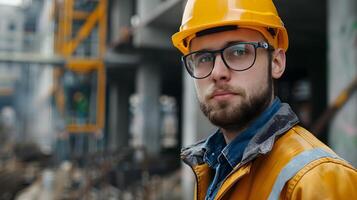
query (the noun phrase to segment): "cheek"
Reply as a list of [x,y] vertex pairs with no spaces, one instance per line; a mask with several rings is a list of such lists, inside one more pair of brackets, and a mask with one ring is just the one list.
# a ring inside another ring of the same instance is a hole
[[205,91],[204,84],[203,85],[202,80],[195,80],[194,82],[196,93],[197,96],[199,100],[202,100],[204,96]]
[[246,71],[240,73],[239,83],[235,83],[245,89],[248,97],[253,96],[260,92],[262,90],[267,87],[268,81],[268,69],[267,65],[258,65],[254,66],[250,69]]

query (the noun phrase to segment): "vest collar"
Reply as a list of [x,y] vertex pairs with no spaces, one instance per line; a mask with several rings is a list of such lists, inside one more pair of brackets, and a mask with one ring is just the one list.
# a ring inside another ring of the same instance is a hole
[[[261,154],[266,154],[271,151],[275,142],[278,137],[282,135],[299,122],[297,117],[288,104],[282,103],[281,107],[267,123],[263,126],[258,131],[255,135],[250,141],[244,151],[241,163],[238,164],[241,166],[249,162]],[[201,141],[188,147],[181,149],[181,159],[192,168],[196,166],[204,163],[203,158],[205,151],[205,140]]]

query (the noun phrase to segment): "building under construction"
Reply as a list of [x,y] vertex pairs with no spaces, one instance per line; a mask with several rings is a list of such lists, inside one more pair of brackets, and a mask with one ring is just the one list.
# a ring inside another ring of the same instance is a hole
[[[0,0],[0,191],[0,199],[94,199],[192,199],[194,182],[191,171],[180,162],[180,149],[206,137],[216,129],[203,115],[198,106],[192,80],[181,65],[180,52],[172,46],[171,37],[180,27],[185,0]],[[290,44],[287,53],[287,66],[285,74],[276,84],[278,96],[281,100],[290,104],[299,117],[303,125],[313,131],[315,135],[356,167],[357,159],[357,0],[336,1],[332,0],[292,0],[288,1],[276,0],[275,4],[288,31]]]

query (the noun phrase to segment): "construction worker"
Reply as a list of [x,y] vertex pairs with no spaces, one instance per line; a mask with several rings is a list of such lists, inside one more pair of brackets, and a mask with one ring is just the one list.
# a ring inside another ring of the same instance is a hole
[[299,120],[288,104],[282,102],[274,94],[273,80],[279,79],[285,71],[286,52],[288,48],[288,34],[271,0],[188,0],[184,12],[180,30],[172,36],[173,43],[183,54],[182,61],[189,74],[194,78],[196,91],[201,109],[207,118],[220,128],[205,140],[182,150],[181,157],[186,164],[190,165],[196,175],[195,199],[232,199],[237,200],[258,199],[357,199],[357,173],[355,169],[310,133],[299,125]]

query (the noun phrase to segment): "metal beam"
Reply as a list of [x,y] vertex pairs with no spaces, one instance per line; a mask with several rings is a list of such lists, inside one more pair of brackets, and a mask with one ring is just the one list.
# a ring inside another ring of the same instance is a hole
[[14,53],[0,52],[0,63],[12,63],[29,64],[58,65],[62,65],[65,63],[65,59],[63,57],[57,56],[46,56],[41,54],[35,53]]
[[115,67],[126,66],[133,65],[134,66],[139,64],[141,60],[141,56],[134,54],[130,54],[116,53],[109,51],[107,51],[104,58],[104,61],[106,65],[106,67],[110,67],[108,68]]
[[[0,52],[0,63],[10,63],[29,64],[52,65],[62,66],[67,63],[66,59],[60,56],[46,56],[42,54],[36,53],[12,53]],[[136,55],[128,54],[122,54],[110,52],[108,52],[105,56],[104,61],[105,65],[108,65],[108,67],[128,66],[137,65],[140,61],[140,57]],[[81,58],[82,60],[86,60],[88,58]]]

